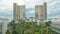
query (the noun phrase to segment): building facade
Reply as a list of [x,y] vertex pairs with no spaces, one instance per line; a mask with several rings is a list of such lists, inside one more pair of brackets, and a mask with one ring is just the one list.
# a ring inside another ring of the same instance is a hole
[[6,32],[8,28],[7,27],[8,22],[9,24],[9,19],[5,18],[0,18],[0,34],[6,34]]
[[44,17],[46,21],[47,19],[47,3],[45,1],[43,5],[44,9],[43,7],[44,11]]
[[13,19],[16,20],[17,20],[17,4],[15,2],[13,5]]
[[44,21],[42,20],[47,20],[47,3],[45,1],[43,5],[35,5],[35,20],[38,21],[36,20]]
[[17,5],[15,2],[13,8],[14,9],[13,16],[14,20],[16,21],[21,20],[25,20],[25,5]]

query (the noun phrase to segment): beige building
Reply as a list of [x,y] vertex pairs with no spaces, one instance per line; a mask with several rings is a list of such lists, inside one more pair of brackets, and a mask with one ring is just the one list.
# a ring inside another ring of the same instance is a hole
[[35,5],[35,20],[38,21],[36,20],[44,21],[42,20],[47,20],[47,3],[45,1],[43,5]]
[[13,8],[14,9],[13,16],[14,20],[17,20],[15,21],[20,20],[25,20],[25,5],[17,5],[15,2]]
[[43,5],[44,6],[43,10],[44,8],[44,17],[46,21],[47,19],[47,3],[45,1]]

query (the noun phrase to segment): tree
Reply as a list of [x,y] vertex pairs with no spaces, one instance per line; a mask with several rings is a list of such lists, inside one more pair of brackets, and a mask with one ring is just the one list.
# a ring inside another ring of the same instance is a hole
[[[32,22],[18,21],[20,22],[15,23],[16,22],[14,20],[10,22],[10,24],[12,28],[11,31],[12,29],[12,34],[46,34],[44,33],[49,34],[48,32],[49,30],[49,32],[53,30],[49,29],[49,27],[50,27],[52,22],[50,21],[46,22],[45,25],[46,23],[46,28],[40,25],[39,26],[36,24]],[[45,33],[45,31],[46,31],[46,32]]]
[[7,29],[6,34],[10,34],[10,31],[8,30]]
[[51,23],[53,22],[49,21],[45,23],[46,25],[46,34],[48,34],[48,30],[51,25]]
[[17,34],[18,32],[16,30],[16,24],[14,20],[10,22],[10,26],[12,27],[12,34]]

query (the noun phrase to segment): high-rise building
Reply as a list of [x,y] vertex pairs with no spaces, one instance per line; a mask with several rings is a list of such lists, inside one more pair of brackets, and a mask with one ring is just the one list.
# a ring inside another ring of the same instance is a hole
[[47,3],[45,1],[43,5],[35,5],[35,20],[38,21],[36,20],[44,21],[42,20],[47,20]]
[[20,5],[20,18],[21,20],[25,20],[25,6],[24,5]]
[[47,3],[45,1],[43,5],[44,6],[43,10],[44,8],[44,17],[46,21],[47,19]]
[[13,19],[16,20],[17,20],[17,13],[18,15],[17,10],[17,4],[15,2],[13,5]]
[[15,2],[13,8],[14,6],[13,10],[14,8],[13,17],[15,21],[21,20],[25,20],[25,5],[17,5]]

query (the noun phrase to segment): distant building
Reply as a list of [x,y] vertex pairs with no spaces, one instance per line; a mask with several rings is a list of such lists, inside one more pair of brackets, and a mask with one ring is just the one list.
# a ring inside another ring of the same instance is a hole
[[14,12],[13,13],[13,17],[15,21],[21,20],[25,20],[25,5],[17,5],[16,3],[12,4],[15,6],[13,6]]
[[17,20],[17,4],[15,2],[13,5],[13,19],[16,20]]
[[7,25],[9,21],[9,19],[5,18],[0,18],[0,34],[6,34],[7,26]]
[[44,20],[47,20],[47,3],[45,1],[43,5],[44,9],[43,7],[44,11]]
[[[47,20],[47,3],[45,1],[43,5],[35,5],[35,20],[38,21],[36,20],[44,21],[42,20]],[[13,13],[13,17],[15,21],[21,20],[25,20],[26,16],[25,15],[25,5],[17,5],[16,3],[12,4],[15,6],[13,6],[14,12]]]
[[58,18],[53,18],[48,20],[52,21],[51,28],[55,31],[59,33],[60,33],[60,17]]
[[42,20],[47,20],[47,3],[45,1],[43,5],[35,5],[35,20],[38,21],[36,20],[44,21]]

